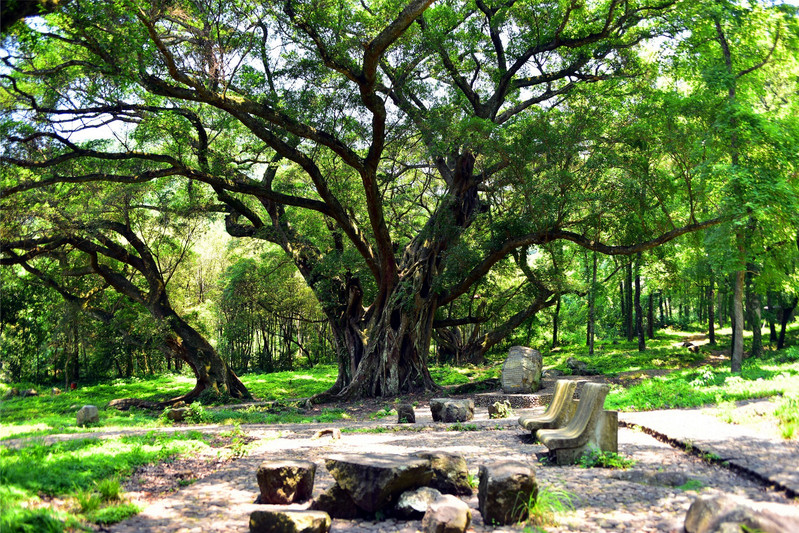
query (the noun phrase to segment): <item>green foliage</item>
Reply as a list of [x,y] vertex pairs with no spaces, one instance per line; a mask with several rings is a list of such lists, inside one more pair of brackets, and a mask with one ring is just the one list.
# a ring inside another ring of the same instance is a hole
[[700,491],[705,485],[700,480],[694,479],[689,479],[687,482],[677,488],[682,491]]
[[195,452],[206,446],[204,435],[196,432],[171,434],[151,432],[145,435],[133,435],[108,440],[88,439],[74,439],[51,444],[32,443],[16,448],[0,448],[0,523],[3,531],[62,531],[65,527],[74,528],[78,520],[76,516],[44,509],[29,510],[24,508],[24,503],[41,495],[72,499],[75,503],[74,512],[85,516],[87,520],[98,523],[113,523],[138,512],[138,508],[122,501],[119,481],[141,465],[166,460],[179,454]]
[[111,505],[103,507],[87,514],[87,519],[92,522],[105,525],[120,522],[137,514],[141,511],[140,507],[131,503],[118,503],[120,504]]
[[104,502],[120,500],[121,489],[119,480],[114,478],[110,478],[104,479],[95,482],[95,490],[97,491]]
[[778,425],[783,438],[788,439],[795,438],[799,433],[799,394],[795,391],[787,395],[779,400],[778,405],[773,414],[778,418]]
[[593,468],[597,467],[615,469],[626,469],[630,468],[636,464],[634,460],[625,457],[617,453],[603,451],[593,446],[590,450],[580,457],[578,464],[581,468]]
[[491,418],[498,419],[507,418],[512,417],[514,413],[509,401],[505,400],[501,402],[496,402],[493,404],[494,412],[491,413]]
[[457,422],[447,427],[447,431],[475,431],[479,430],[478,426],[474,424],[464,424],[460,422]]
[[397,411],[389,406],[383,408],[369,415],[370,420],[380,419],[392,416],[397,416]]
[[0,512],[0,531],[11,533],[62,533],[67,527],[71,530],[80,526],[78,520],[63,513],[44,508],[32,509],[14,507],[10,508],[4,508]]
[[532,495],[527,505],[527,519],[525,531],[531,530],[536,533],[545,531],[544,527],[558,525],[557,516],[575,509],[573,504],[574,494],[562,489],[557,489],[547,485],[542,485],[538,487],[537,495]]
[[211,418],[203,404],[199,402],[194,402],[189,405],[185,420],[190,423],[195,424],[201,424],[210,422]]

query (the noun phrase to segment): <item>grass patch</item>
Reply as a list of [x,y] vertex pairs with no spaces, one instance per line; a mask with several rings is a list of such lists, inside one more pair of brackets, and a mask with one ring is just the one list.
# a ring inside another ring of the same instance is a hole
[[635,461],[616,453],[603,451],[597,448],[592,447],[590,451],[579,458],[578,465],[582,468],[605,468],[626,470],[634,466]]
[[[109,523],[123,519],[138,511],[135,507],[124,502],[120,487],[120,480],[129,475],[139,466],[164,460],[180,454],[195,453],[206,445],[204,436],[198,432],[167,434],[151,432],[145,435],[127,436],[116,439],[102,440],[93,438],[77,439],[51,444],[33,443],[17,449],[0,447],[0,531],[61,531],[74,528],[82,521]],[[75,502],[70,512],[57,512],[29,505],[38,500],[39,496],[54,497]]]
[[553,526],[558,524],[557,515],[574,510],[573,500],[574,495],[567,491],[553,488],[547,485],[539,486],[537,495],[531,496],[530,500],[527,504],[527,526],[524,531],[532,531],[537,533],[546,531],[543,528],[547,526]]
[[304,398],[323,392],[334,384],[337,376],[337,365],[318,365],[311,369],[296,371],[289,371],[264,374],[245,374],[239,377],[254,397],[269,401]]

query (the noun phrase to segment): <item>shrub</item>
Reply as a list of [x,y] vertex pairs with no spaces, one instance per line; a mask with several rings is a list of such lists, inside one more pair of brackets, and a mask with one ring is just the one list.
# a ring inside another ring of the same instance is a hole
[[590,451],[584,454],[580,459],[578,465],[583,468],[592,468],[596,467],[618,469],[627,469],[633,466],[635,461],[616,453],[603,451],[593,446]]

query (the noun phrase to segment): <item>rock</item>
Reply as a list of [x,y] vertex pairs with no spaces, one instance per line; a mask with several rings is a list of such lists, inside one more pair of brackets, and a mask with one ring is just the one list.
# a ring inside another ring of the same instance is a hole
[[679,487],[686,484],[689,479],[687,475],[681,472],[657,472],[652,475],[652,484],[671,487]]
[[685,533],[720,533],[728,531],[757,531],[763,533],[785,533],[799,531],[799,511],[795,506],[773,503],[755,502],[738,497],[722,494],[700,496],[691,504],[685,519]]
[[60,395],[62,392],[62,390],[56,387],[55,387],[51,389],[51,394],[54,395]]
[[467,464],[463,456],[441,451],[432,451],[430,452],[420,452],[414,455],[428,461],[432,470],[432,477],[428,485],[443,493],[449,494],[472,496],[473,490],[469,482],[469,476]]
[[431,480],[433,474],[428,460],[406,456],[373,454],[342,454],[326,459],[327,469],[340,487],[348,493],[358,507],[370,513],[383,509],[398,497],[404,491],[424,486]]
[[251,533],[325,533],[329,531],[332,520],[328,514],[320,511],[286,511],[264,510],[255,510],[250,514],[249,529]]
[[38,396],[38,392],[34,389],[33,388],[25,390],[24,390],[19,393],[20,398],[30,397],[34,397]]
[[7,392],[4,396],[4,399],[8,399],[20,396],[20,392],[18,388],[12,387]]
[[542,375],[543,359],[540,352],[530,348],[519,346],[515,346],[510,348],[508,357],[503,364],[501,378],[502,391],[507,394],[526,394],[539,390]]
[[[108,407],[120,410],[125,411],[133,407],[147,409],[159,409],[163,406],[158,402],[154,402],[133,398],[123,398],[121,399],[114,399],[109,402]],[[177,402],[173,407],[178,407],[181,402]]]
[[348,493],[341,488],[338,484],[335,484],[314,500],[311,504],[310,509],[327,512],[332,518],[345,519],[354,519],[364,516],[365,512],[358,507]]
[[341,433],[340,429],[336,428],[326,428],[320,430],[315,433],[312,439],[317,439],[321,438],[325,436],[329,436],[335,440],[341,440]]
[[438,398],[430,400],[430,405],[433,421],[450,423],[455,422],[464,422],[472,419],[474,415],[474,401],[471,399],[454,399]]
[[165,412],[168,419],[174,422],[181,422],[185,421],[189,414],[191,408],[185,407],[181,408],[175,408],[167,409]]
[[260,491],[259,503],[278,504],[287,504],[305,501],[312,497],[316,464],[310,461],[294,460],[274,460],[262,462],[257,471],[257,480]]
[[409,423],[415,423],[416,421],[414,408],[412,404],[403,403],[397,406],[398,420],[398,424]]
[[564,374],[564,372],[560,370],[556,369],[550,369],[543,372],[543,377],[549,378],[553,378],[562,377]]
[[594,375],[598,374],[598,371],[594,369],[589,367],[588,363],[585,362],[572,357],[569,357],[566,362],[566,366],[571,370],[573,375]]
[[442,496],[441,492],[435,489],[428,487],[422,487],[415,490],[403,492],[400,496],[394,508],[394,515],[398,518],[405,520],[417,520],[422,518],[425,514],[430,504]]
[[99,422],[99,412],[97,407],[93,405],[85,405],[77,411],[76,417],[77,425],[79,426],[83,426],[90,423],[95,423]]
[[466,503],[454,496],[450,495],[444,495],[430,505],[422,520],[422,526],[421,530],[425,533],[464,533],[468,528],[471,521],[471,511]]
[[637,469],[623,470],[610,473],[610,478],[621,480],[644,484],[673,487],[679,487],[686,484],[690,478],[682,472],[647,472]]
[[488,406],[488,413],[490,419],[498,419],[507,418],[513,416],[513,410],[510,401],[506,400],[498,401]]
[[487,465],[480,465],[478,494],[479,508],[485,524],[498,524],[502,525],[516,523],[528,518],[528,504],[536,499],[538,490],[533,467],[527,464],[514,461],[503,461]]

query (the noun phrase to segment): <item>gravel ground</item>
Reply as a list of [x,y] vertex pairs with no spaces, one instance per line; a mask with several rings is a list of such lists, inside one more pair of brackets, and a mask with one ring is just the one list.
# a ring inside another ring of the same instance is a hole
[[[716,491],[741,495],[753,500],[798,504],[784,496],[721,466],[711,464],[657,440],[641,431],[623,428],[619,429],[619,452],[637,462],[629,471],[594,468],[548,466],[538,462],[545,449],[542,445],[531,443],[530,435],[516,425],[515,420],[491,421],[480,419],[466,426],[472,431],[452,431],[427,423],[427,414],[421,408],[417,412],[417,424],[401,431],[388,419],[358,425],[364,429],[384,427],[386,432],[344,432],[340,440],[329,437],[313,438],[318,429],[334,425],[273,426],[249,426],[242,428],[255,440],[248,456],[223,465],[221,469],[175,492],[153,500],[141,500],[145,506],[142,514],[104,530],[119,533],[150,531],[191,532],[244,532],[248,530],[248,516],[254,509],[267,507],[253,503],[258,493],[255,473],[261,461],[280,458],[313,460],[318,466],[314,494],[318,495],[332,485],[333,480],[324,467],[325,456],[341,452],[355,453],[362,452],[405,454],[425,450],[442,450],[463,454],[475,479],[480,465],[505,458],[534,464],[539,487],[564,491],[571,495],[573,510],[558,515],[558,525],[545,527],[550,533],[608,531],[663,532],[680,531],[689,505],[698,494]],[[420,528],[421,522],[347,520],[333,519],[332,532],[414,532]],[[476,494],[466,500],[473,512],[471,531],[524,531],[525,525],[494,527],[483,524]],[[695,490],[684,490],[666,483],[690,481]],[[644,483],[655,478],[659,483]]]

